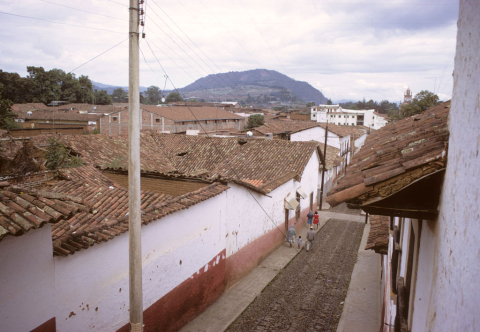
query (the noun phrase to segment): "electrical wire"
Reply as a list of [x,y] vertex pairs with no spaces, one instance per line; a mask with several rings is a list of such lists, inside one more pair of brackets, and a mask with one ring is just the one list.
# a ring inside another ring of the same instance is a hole
[[38,0],[40,1],[54,5],[59,6],[70,9],[74,10],[91,14],[100,16],[114,19],[128,22],[130,20],[115,17],[97,13],[77,8],[71,7],[64,5],[56,3],[46,0]]
[[0,10],[0,14],[8,15],[18,17],[31,19],[48,22],[54,24],[65,25],[69,26],[82,28],[87,29],[103,31],[113,33],[122,34],[126,34],[125,32],[121,32],[109,30],[107,29],[97,28],[79,25],[52,21],[40,18],[33,17],[22,15],[14,14],[1,11]]
[[[213,65],[221,72],[223,71],[204,51],[185,33],[175,22],[154,0],[152,0],[153,2],[170,20],[188,39]],[[199,58],[212,72],[216,74],[216,72],[191,48],[190,48]],[[233,84],[234,89],[238,87],[235,82],[229,78],[226,74],[226,78],[230,80]],[[219,78],[227,85],[228,85],[223,79],[221,75]],[[173,29],[169,28],[178,36],[180,38]],[[159,18],[161,17],[155,13]],[[167,23],[162,20],[165,24]],[[189,45],[184,42],[187,46]]]
[[68,72],[67,74],[71,73],[76,70],[82,67],[92,61],[104,54],[115,48],[123,43],[129,39],[130,38],[126,38],[126,39],[117,44],[103,52],[89,60],[77,67]]
[[[195,51],[175,32],[155,11],[150,5],[149,5],[151,11],[175,34],[177,38],[185,44],[214,74],[215,72]],[[171,36],[167,33],[152,19],[152,22],[170,39],[174,42],[181,51],[186,55],[200,68],[201,68],[207,75],[211,73],[205,69],[191,56],[177,43],[175,41]],[[228,83],[223,80],[222,76],[214,76],[212,77],[216,82],[216,83],[222,86],[222,83],[217,80],[220,79],[225,85],[229,87],[235,91],[235,87],[229,86]],[[237,95],[238,100],[242,98]],[[203,76],[200,72],[199,75]],[[191,67],[195,70],[193,66]]]

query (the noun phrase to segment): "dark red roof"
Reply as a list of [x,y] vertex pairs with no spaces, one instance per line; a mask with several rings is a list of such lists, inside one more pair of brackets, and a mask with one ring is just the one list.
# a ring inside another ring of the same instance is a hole
[[3,183],[0,192],[0,241],[7,235],[19,236],[26,233],[32,229],[42,228],[46,223],[54,223],[71,218],[76,214],[87,213],[92,209],[83,199],[73,195],[69,195],[62,193],[54,193],[32,189],[28,190],[24,188],[12,187],[8,186],[8,183]]
[[347,175],[339,180],[337,185],[328,194],[327,201],[330,205],[334,206],[346,201],[354,202],[360,204],[379,197],[385,197],[402,189],[416,179],[445,168],[446,164],[448,137],[448,116],[450,108],[449,101],[430,108],[422,113],[397,121],[371,133],[367,138],[364,145],[353,158],[351,164],[347,169]]
[[[54,255],[61,256],[66,256],[82,249],[86,249],[97,243],[105,242],[123,233],[128,231],[128,190],[123,188],[95,187],[79,181],[62,181],[52,188],[52,192],[66,194],[75,194],[93,206],[91,212],[86,211],[78,214],[53,226],[52,235]],[[218,183],[214,183],[198,190],[176,197],[164,194],[141,191],[142,226],[177,211],[184,209],[217,195],[226,190],[227,186]]]
[[388,254],[389,230],[389,222],[390,218],[388,216],[370,215],[369,218],[370,225],[370,229],[367,241],[366,250],[371,249],[380,254]]

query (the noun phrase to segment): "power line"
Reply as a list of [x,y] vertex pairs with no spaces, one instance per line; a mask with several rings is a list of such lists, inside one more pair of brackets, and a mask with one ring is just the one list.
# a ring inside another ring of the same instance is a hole
[[114,19],[128,22],[130,20],[115,17],[97,13],[76,8],[52,2],[45,0],[38,0],[40,1],[54,5],[59,6],[66,8],[83,12],[91,14],[100,16]]
[[[162,11],[179,30],[185,35],[188,39],[205,57],[221,72],[223,71],[220,67],[216,65],[216,64],[195,42],[178,26],[173,20],[155,1],[156,0],[152,0],[155,5]],[[207,67],[215,73],[215,72],[198,54],[184,42],[197,56]],[[232,83],[234,88],[238,87],[237,86],[233,80],[231,80],[226,74],[226,76]],[[226,83],[220,75],[219,78],[227,85],[227,81]],[[170,28],[176,35],[180,38],[175,32],[175,31]],[[167,23],[162,20],[165,24]],[[156,13],[155,14],[158,16]]]
[[258,65],[262,68],[264,67],[248,50],[244,47],[242,43],[240,43],[237,39],[219,20],[209,9],[201,0],[198,1],[207,9],[207,10],[217,21],[223,27],[225,31],[227,31],[238,44],[243,48]]
[[82,28],[87,29],[104,31],[114,33],[121,34],[125,34],[127,33],[123,32],[114,31],[106,29],[90,27],[79,25],[72,24],[52,21],[40,18],[33,17],[22,15],[14,14],[1,11],[0,10],[0,14],[8,15],[18,17],[31,19],[43,21],[55,24],[65,25],[69,26]]
[[[149,6],[151,10],[178,38],[181,41],[207,66],[214,74],[216,72],[196,53],[178,34],[159,16],[151,6]],[[155,21],[152,21],[157,27],[179,47],[181,51],[185,54],[199,67],[206,73],[209,74],[209,72],[205,69],[191,56],[177,43],[173,39],[170,35],[165,32]],[[233,87],[228,84],[221,76],[218,76],[218,79],[215,77],[212,78],[222,87],[222,83],[217,80],[220,79],[225,85],[231,87],[235,92],[235,83],[232,81],[234,85]],[[178,27],[173,20],[171,21]],[[236,97],[240,99],[238,95]],[[198,73],[201,75],[203,74]]]
[[129,8],[127,7],[129,6],[122,3],[112,0],[106,0],[116,4]]
[[83,66],[99,57],[104,54],[118,46],[128,40],[130,38],[126,38],[126,39],[117,44],[103,52],[91,59],[79,66],[75,68],[66,74],[71,73],[77,69],[82,67]]
[[268,42],[268,41],[261,32],[256,23],[252,18],[250,14],[245,7],[242,1],[240,0],[238,0],[244,9],[250,19],[255,26],[258,32],[264,40],[267,45],[270,49],[270,50],[278,61],[287,74],[289,74],[289,73],[274,51]]

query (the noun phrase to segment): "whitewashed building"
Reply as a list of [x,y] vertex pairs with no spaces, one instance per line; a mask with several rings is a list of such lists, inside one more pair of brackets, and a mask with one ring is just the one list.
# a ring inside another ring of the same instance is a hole
[[311,107],[311,120],[323,123],[328,122],[336,125],[359,126],[359,125],[375,129],[383,128],[388,122],[384,117],[377,113],[373,109],[369,110],[355,110],[345,109],[338,105],[319,105]]
[[359,152],[352,162],[357,166],[330,194],[327,200],[333,205],[343,202],[362,209],[371,214],[387,216],[386,221],[372,223],[367,248],[373,249],[382,254],[382,271],[383,309],[381,331],[480,331],[478,298],[480,287],[477,281],[480,270],[479,258],[480,248],[479,233],[480,209],[478,204],[480,176],[478,146],[471,143],[478,139],[480,128],[477,121],[471,121],[480,116],[479,96],[480,58],[480,39],[474,37],[480,30],[480,12],[476,3],[461,0],[459,14],[454,76],[454,86],[452,100],[427,109],[424,113],[395,122],[391,131],[395,133],[394,138],[383,130],[373,134],[366,140],[364,150]]
[[[236,282],[285,241],[284,236],[289,226],[304,227],[307,212],[315,205],[319,170],[323,157],[315,142],[300,142],[224,139],[174,135],[142,133],[142,187],[148,185],[155,191],[155,181],[172,182],[178,188],[193,181],[201,187],[176,196],[154,191],[142,191],[142,247],[143,299],[145,331],[176,331],[209,306],[230,286]],[[0,262],[4,268],[0,269],[0,286],[3,295],[0,299],[2,327],[9,331],[128,331],[128,194],[126,190],[93,167],[104,168],[109,165],[119,172],[125,169],[124,161],[118,157],[127,146],[122,136],[85,135],[81,136],[59,136],[61,140],[90,164],[77,169],[60,170],[58,182],[49,181],[42,190],[16,189],[7,183],[2,184],[0,208],[9,215],[0,222]],[[176,175],[171,178],[166,174],[173,171]],[[269,157],[257,159],[260,153]]]

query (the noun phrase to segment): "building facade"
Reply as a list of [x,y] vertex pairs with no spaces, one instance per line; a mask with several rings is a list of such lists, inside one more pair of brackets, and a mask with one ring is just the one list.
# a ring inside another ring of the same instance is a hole
[[379,129],[386,125],[388,122],[384,117],[376,113],[374,109],[368,110],[354,110],[344,109],[338,105],[319,105],[311,107],[310,116],[311,120],[323,123],[327,122],[338,125],[355,126],[365,126],[374,129]]

